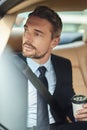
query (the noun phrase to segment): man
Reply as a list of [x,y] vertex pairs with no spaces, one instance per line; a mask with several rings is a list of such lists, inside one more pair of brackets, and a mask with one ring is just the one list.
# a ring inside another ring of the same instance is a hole
[[[40,73],[38,69],[39,67],[44,66],[46,67],[46,71],[45,75],[47,79],[48,83],[48,90],[53,96],[59,108],[57,112],[62,113],[61,116],[58,117],[58,121],[55,120],[55,117],[51,108],[49,110],[49,105],[48,107],[49,115],[49,119],[50,129],[53,130],[62,130],[69,129],[69,130],[77,128],[82,130],[82,128],[86,129],[87,127],[86,123],[75,123],[75,125],[71,124],[67,125],[67,118],[65,117],[69,117],[72,122],[75,122],[75,118],[76,118],[77,121],[87,121],[87,104],[84,105],[82,110],[78,112],[79,113],[74,118],[73,115],[72,110],[71,99],[72,97],[75,93],[72,86],[72,73],[71,62],[67,59],[57,56],[51,54],[52,49],[59,43],[62,29],[62,22],[59,16],[51,9],[45,6],[39,6],[31,13],[30,14],[24,26],[24,31],[22,47],[22,53],[25,58],[26,56],[26,61],[28,65],[35,74],[39,77]],[[37,110],[38,112],[37,105],[37,91],[30,81],[28,81],[28,119],[27,126],[29,130],[33,127],[37,125]],[[61,124],[65,124],[64,126]]]

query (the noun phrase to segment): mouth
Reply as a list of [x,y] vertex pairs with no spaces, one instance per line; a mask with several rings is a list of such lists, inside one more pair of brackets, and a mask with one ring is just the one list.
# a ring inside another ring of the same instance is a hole
[[28,44],[24,44],[23,46],[23,50],[27,50],[30,51],[34,49],[34,47],[32,47],[32,46]]

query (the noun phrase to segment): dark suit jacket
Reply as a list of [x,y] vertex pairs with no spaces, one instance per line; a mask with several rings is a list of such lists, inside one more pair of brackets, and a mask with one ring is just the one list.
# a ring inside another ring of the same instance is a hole
[[[54,113],[52,108],[51,111],[53,115],[56,120],[57,124],[68,122],[66,120],[66,116],[70,116],[69,117],[73,122],[74,120],[74,119],[72,111],[71,99],[74,94],[75,94],[73,90],[72,83],[72,69],[70,60],[67,59],[59,56],[56,56],[52,54],[51,57],[52,62],[56,76],[57,81],[56,82],[56,86],[53,96],[54,97],[57,108],[56,107],[57,113],[56,115],[55,111]],[[25,61],[26,61],[26,58],[19,54],[20,57]]]
[[73,114],[72,112],[72,108],[71,99],[74,94],[75,94],[73,90],[72,83],[72,68],[70,60],[67,59],[59,56],[52,55],[51,59],[52,61],[53,66],[55,71],[57,81],[56,82],[56,87],[53,95],[55,99],[57,104],[58,104],[58,109],[60,116],[59,118],[61,118],[61,123],[65,121],[66,123],[66,116],[70,116],[69,117],[73,122],[74,120]]

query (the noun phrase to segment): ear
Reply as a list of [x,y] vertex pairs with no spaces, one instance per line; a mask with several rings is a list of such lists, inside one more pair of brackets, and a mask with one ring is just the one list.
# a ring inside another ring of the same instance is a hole
[[55,37],[57,38],[54,38],[51,45],[51,49],[52,49],[58,45],[60,41],[60,37]]

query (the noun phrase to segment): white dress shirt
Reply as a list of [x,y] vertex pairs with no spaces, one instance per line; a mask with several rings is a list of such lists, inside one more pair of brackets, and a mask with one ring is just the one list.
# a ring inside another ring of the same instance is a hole
[[[28,112],[27,123],[27,127],[29,127],[36,126],[37,118],[37,90],[28,79]],[[45,64],[41,64],[41,65],[35,62],[30,58],[27,58],[27,62],[32,71],[37,75],[38,78],[40,73],[38,70],[39,67],[41,66],[45,66],[47,70],[46,73],[46,75],[45,75],[48,81],[48,89],[51,94],[53,94],[53,93],[55,89],[56,82],[56,78],[53,67],[51,62],[51,58],[49,58],[49,59]],[[50,124],[55,122],[51,114],[49,109],[50,109],[48,104],[49,118],[49,122]]]

